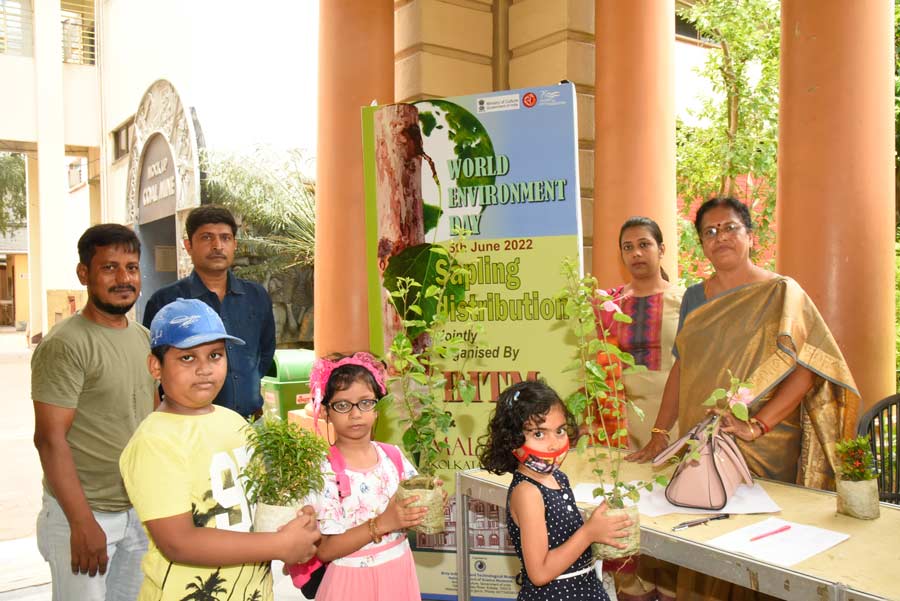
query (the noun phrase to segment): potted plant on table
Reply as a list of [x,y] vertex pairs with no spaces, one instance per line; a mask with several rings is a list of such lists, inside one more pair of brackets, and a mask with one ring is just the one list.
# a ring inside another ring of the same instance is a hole
[[609,331],[597,317],[597,311],[607,311],[613,321],[630,324],[631,318],[620,311],[614,299],[598,288],[596,279],[589,275],[580,278],[577,263],[567,259],[562,266],[567,285],[559,295],[565,302],[569,328],[575,339],[576,358],[568,369],[576,373],[581,388],[564,399],[569,411],[575,416],[580,428],[576,449],[579,453],[588,452],[593,472],[601,484],[592,494],[607,503],[610,514],[626,513],[633,524],[626,538],[619,540],[627,546],[621,549],[601,544],[591,545],[595,556],[604,559],[628,557],[638,553],[640,544],[639,514],[636,505],[626,506],[626,499],[636,503],[642,490],[652,490],[654,484],[666,485],[667,479],[663,474],[646,481],[625,482],[622,477],[621,469],[627,437],[626,415],[629,407],[642,419],[643,411],[626,398],[621,374],[637,373],[647,368],[635,364],[634,357],[619,348]]
[[837,512],[842,514],[861,519],[874,519],[880,516],[878,489],[873,456],[868,435],[838,442],[835,447],[839,463],[836,481],[837,499]]
[[320,492],[325,485],[321,467],[327,455],[328,445],[326,441],[309,430],[299,428],[296,424],[267,414],[247,426],[248,436],[247,449],[250,455],[247,464],[240,474],[245,480],[249,502],[256,504],[253,522],[255,532],[273,532],[296,516],[297,510],[311,493]]
[[[388,367],[388,393],[379,404],[393,403],[400,408],[403,448],[416,465],[419,475],[400,483],[398,494],[401,498],[420,497],[413,505],[430,508],[417,532],[436,534],[444,531],[444,492],[440,480],[435,477],[435,467],[439,456],[450,448],[446,438],[455,420],[444,404],[447,389],[457,393],[467,404],[474,399],[475,389],[460,372],[449,385],[443,371],[448,361],[452,361],[465,349],[475,344],[446,329],[449,319],[444,298],[451,293],[462,299],[465,270],[448,250],[440,244],[423,244],[403,252],[417,258],[413,261],[392,260],[384,274],[384,285],[400,318],[401,327],[392,340],[386,359]],[[418,274],[407,268],[418,265]]]

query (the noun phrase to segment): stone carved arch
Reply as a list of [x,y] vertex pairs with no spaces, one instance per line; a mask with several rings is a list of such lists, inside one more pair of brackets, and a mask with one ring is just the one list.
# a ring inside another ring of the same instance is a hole
[[[184,238],[184,217],[189,209],[199,206],[201,202],[199,156],[197,137],[190,111],[186,110],[173,84],[161,78],[150,85],[142,98],[135,116],[133,142],[129,155],[126,196],[128,222],[138,224],[139,217],[140,163],[146,143],[153,134],[160,133],[169,144],[175,165],[176,179],[176,241]],[[178,255],[178,277],[185,277],[192,268],[190,259],[179,243],[176,250]]]

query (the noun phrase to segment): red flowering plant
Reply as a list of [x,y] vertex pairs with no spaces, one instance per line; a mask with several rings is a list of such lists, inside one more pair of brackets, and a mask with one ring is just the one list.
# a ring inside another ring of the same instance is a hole
[[835,447],[838,460],[838,469],[841,479],[847,481],[861,481],[874,479],[876,475],[873,455],[871,451],[869,436],[859,436],[859,437],[838,442]]
[[[619,323],[628,324],[632,323],[632,318],[623,312],[618,304],[621,300],[610,295],[608,291],[595,288],[592,303],[596,325],[596,363],[599,368],[597,376],[605,374],[603,390],[594,395],[596,403],[594,414],[587,413],[586,427],[592,444],[600,443],[621,448],[628,448],[628,443],[626,411],[627,405],[622,378],[624,368],[629,373],[647,370],[644,366],[636,365],[631,355],[621,350],[615,332]],[[643,415],[640,408],[635,407],[643,420]],[[589,280],[589,285],[595,285],[595,281]]]

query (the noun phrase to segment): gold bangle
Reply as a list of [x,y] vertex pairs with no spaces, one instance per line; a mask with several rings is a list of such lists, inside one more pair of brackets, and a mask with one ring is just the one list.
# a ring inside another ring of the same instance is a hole
[[747,424],[750,431],[751,437],[751,441],[757,439],[756,432],[754,428],[752,423],[748,421]]
[[373,543],[377,544],[381,542],[382,536],[378,532],[376,518],[371,518],[368,522],[369,530],[371,538]]
[[767,434],[771,429],[761,420],[755,417],[749,419],[749,421],[756,424],[759,428],[761,432],[760,436]]
[[657,434],[655,433],[662,434],[667,440],[669,437],[669,431],[665,429],[655,427],[651,429],[651,434]]

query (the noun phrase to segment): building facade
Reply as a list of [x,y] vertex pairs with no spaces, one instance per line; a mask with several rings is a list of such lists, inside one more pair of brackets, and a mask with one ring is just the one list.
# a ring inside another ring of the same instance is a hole
[[[347,0],[319,3],[318,116],[320,139],[317,159],[320,239],[316,276],[340,270],[343,276],[315,289],[316,298],[328,299],[328,311],[316,311],[316,347],[322,352],[360,347],[367,330],[364,306],[331,287],[362,282],[362,247],[347,242],[346,231],[362,230],[361,155],[345,150],[359,148],[359,106],[549,84],[568,79],[578,91],[580,177],[587,266],[606,284],[621,277],[612,233],[629,214],[654,214],[668,240],[676,240],[675,205],[674,119],[691,105],[699,84],[691,69],[702,63],[706,47],[675,17],[676,0]],[[49,290],[74,290],[73,223],[141,221],[127,195],[142,103],[155,81],[166,81],[176,90],[190,123],[204,123],[205,106],[229,102],[234,89],[245,86],[257,63],[285,64],[283,75],[258,85],[266,89],[254,106],[234,106],[234,128],[265,110],[285,80],[294,76],[290,35],[269,44],[234,35],[251,15],[245,4],[163,0],[137,4],[123,0],[0,0],[0,81],[15,93],[0,94],[0,149],[28,154],[29,328],[33,340],[50,325],[46,308]],[[808,289],[834,331],[869,404],[894,389],[893,302],[893,58],[892,3],[840,0],[820,6],[800,0],[782,0],[782,80],[779,149],[779,269]],[[67,157],[84,158],[87,166],[86,217],[74,217],[63,170]],[[280,20],[274,4],[253,11],[254,23]],[[163,246],[181,248],[177,219],[171,219]],[[222,27],[217,43],[200,42],[197,32]],[[859,297],[878,300],[865,314],[856,309]],[[674,252],[665,267],[674,274]]]

